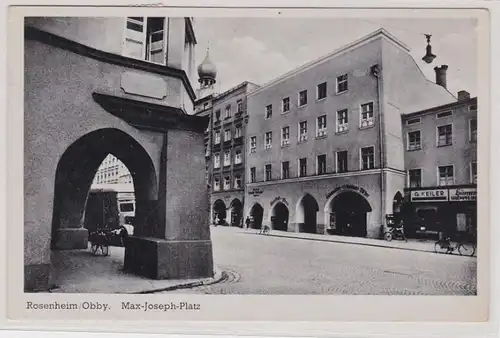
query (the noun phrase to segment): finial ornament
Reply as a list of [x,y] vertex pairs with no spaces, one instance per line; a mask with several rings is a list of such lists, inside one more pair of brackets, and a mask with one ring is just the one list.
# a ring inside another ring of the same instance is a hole
[[436,57],[436,55],[432,54],[432,48],[430,44],[431,36],[433,35],[429,34],[424,34],[426,38],[427,41],[426,52],[425,56],[421,59],[425,62],[429,64],[433,62],[433,61]]

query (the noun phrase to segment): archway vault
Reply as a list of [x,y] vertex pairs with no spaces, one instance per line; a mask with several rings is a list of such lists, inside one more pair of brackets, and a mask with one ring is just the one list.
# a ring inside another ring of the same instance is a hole
[[112,154],[125,164],[132,175],[136,199],[136,217],[138,229],[137,234],[155,232],[151,227],[157,225],[156,213],[151,211],[157,207],[158,193],[157,175],[152,161],[145,149],[131,136],[122,130],[111,128],[106,128],[93,131],[79,138],[68,147],[59,160],[56,171],[55,179],[54,206],[52,222],[52,249],[70,249],[86,247],[86,231],[83,227],[83,220],[86,200],[95,174],[100,164],[108,154]]
[[330,232],[342,235],[361,237],[366,237],[367,231],[367,213],[372,212],[372,208],[367,199],[354,190],[344,190],[330,197],[327,201],[324,208],[325,220]]

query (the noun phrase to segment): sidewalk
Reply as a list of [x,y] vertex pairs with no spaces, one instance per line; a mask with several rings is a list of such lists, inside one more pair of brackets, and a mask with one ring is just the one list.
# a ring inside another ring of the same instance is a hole
[[[274,230],[271,230],[269,234],[261,236],[269,236],[287,238],[318,241],[351,244],[397,249],[414,251],[429,252],[435,253],[434,246],[436,241],[432,240],[426,240],[408,239],[408,242],[397,240],[388,241],[377,239],[331,235],[312,234],[306,233],[287,232]],[[246,234],[250,234],[259,235],[259,230],[253,229],[239,229],[239,232]],[[460,255],[456,250],[451,254],[456,255]],[[475,252],[474,257],[478,256]]]
[[190,279],[176,280],[154,280],[128,273],[123,272],[124,248],[120,247],[110,247],[110,256],[95,256],[91,254],[89,250],[55,251],[52,254],[53,272],[52,280],[56,287],[49,292],[55,293],[104,293],[108,294],[117,293],[123,294],[148,293],[194,287],[204,285],[209,285],[221,281],[224,277],[220,270],[215,270],[213,278]]

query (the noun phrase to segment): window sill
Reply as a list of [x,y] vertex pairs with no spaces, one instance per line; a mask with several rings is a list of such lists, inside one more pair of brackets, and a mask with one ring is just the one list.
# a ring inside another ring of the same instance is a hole
[[443,147],[451,146],[454,144],[452,143],[448,144],[438,144],[437,146],[438,148]]
[[348,92],[348,90],[345,90],[341,92],[336,92],[335,96],[336,94],[337,96],[340,95],[344,94]]
[[283,115],[286,115],[291,111],[289,110],[285,111],[284,111],[279,114]]
[[317,97],[316,102],[322,102],[326,100],[328,98],[326,96],[322,98],[318,98]]
[[359,130],[363,130],[368,129],[375,127],[375,124],[371,124],[373,125],[363,126],[359,126]]
[[297,144],[307,143],[307,138],[306,140],[302,140],[297,142]]
[[422,149],[421,147],[417,148],[409,149],[408,147],[407,151],[410,152],[423,150]]
[[345,130],[343,131],[336,131],[335,134],[338,135],[346,134],[350,131],[349,130]]
[[328,135],[326,134],[324,135],[318,135],[317,134],[316,139],[324,139],[328,137]]
[[298,108],[301,109],[306,108],[307,107],[307,103],[303,105],[299,105]]
[[290,147],[290,144],[283,144],[282,143],[281,148],[285,148]]

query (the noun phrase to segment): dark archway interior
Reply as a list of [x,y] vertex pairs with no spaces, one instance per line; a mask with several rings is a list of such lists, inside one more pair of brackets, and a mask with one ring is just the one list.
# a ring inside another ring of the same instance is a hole
[[393,199],[392,208],[394,217],[394,221],[398,224],[399,224],[402,218],[401,216],[402,214],[402,206],[404,199],[403,195],[398,191],[395,195]]
[[289,211],[288,209],[283,203],[279,202],[273,207],[273,212],[271,217],[271,221],[273,230],[288,231]]
[[243,206],[239,199],[234,199],[231,203],[231,208],[230,206],[231,214],[231,226],[235,226],[238,227],[242,225],[242,214]]
[[226,206],[224,202],[223,201],[219,199],[214,202],[213,209],[213,215],[215,224],[220,225],[224,224],[226,220],[227,215],[226,210]]
[[301,232],[309,233],[313,233],[313,234],[317,233],[317,212],[319,211],[319,207],[317,202],[315,198],[309,194],[306,194],[301,201],[301,205],[303,209],[304,215],[304,224],[300,228]]
[[257,203],[258,204],[254,204],[250,212],[250,220],[251,228],[256,229],[261,229],[262,225],[263,215],[264,210],[262,206],[261,205]]
[[349,191],[340,194],[333,199],[331,203],[331,210],[335,213],[336,221],[336,226],[338,234],[342,235],[358,237],[366,237],[367,233],[367,212],[371,212],[372,210],[367,200],[357,193]]
[[118,129],[101,129],[83,136],[68,147],[62,156],[57,167],[55,181],[54,207],[52,225],[52,243],[55,243],[55,236],[58,228],[79,228],[83,226],[84,212],[89,191],[97,169],[107,155],[112,154],[125,164],[129,170],[133,178],[136,201],[136,215],[137,235],[152,235],[158,223],[156,210],[158,203],[158,188],[155,169],[151,159],[142,146],[128,134]]

